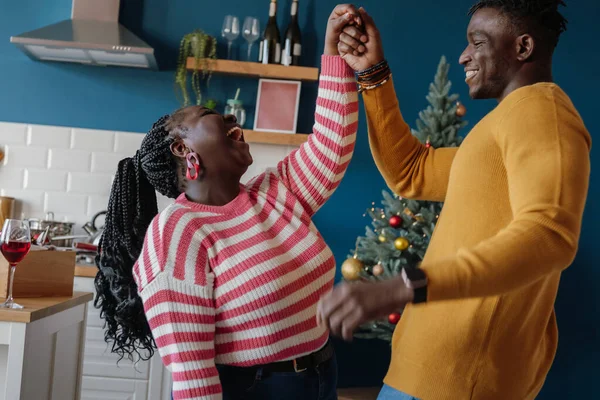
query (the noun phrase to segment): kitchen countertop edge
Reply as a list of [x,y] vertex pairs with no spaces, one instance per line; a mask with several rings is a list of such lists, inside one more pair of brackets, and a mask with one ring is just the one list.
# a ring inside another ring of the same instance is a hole
[[11,322],[30,323],[53,315],[88,302],[93,299],[93,293],[87,292],[81,292],[75,291],[72,296],[66,297],[51,297],[29,298],[20,298],[14,299],[19,303],[26,307],[22,310],[0,309],[0,322]]

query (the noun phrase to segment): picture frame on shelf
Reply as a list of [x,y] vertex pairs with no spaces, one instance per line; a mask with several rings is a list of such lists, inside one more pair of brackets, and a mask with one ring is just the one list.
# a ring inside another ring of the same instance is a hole
[[254,124],[253,129],[256,131],[292,134],[296,134],[300,99],[301,87],[301,81],[287,80],[259,79]]

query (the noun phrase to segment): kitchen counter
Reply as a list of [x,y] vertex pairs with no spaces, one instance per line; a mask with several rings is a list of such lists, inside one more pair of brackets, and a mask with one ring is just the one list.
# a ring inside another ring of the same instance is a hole
[[[25,308],[18,310],[0,308],[0,322],[15,322],[30,323],[51,316],[60,312],[86,303],[92,299],[93,294],[84,292],[74,292],[72,297],[53,297],[31,298],[18,298],[14,300]],[[0,299],[1,303],[5,299]]]
[[72,399],[76,400],[80,398],[83,367],[83,361],[88,302],[93,299],[92,293],[74,292],[72,296],[66,297],[20,298],[14,299],[25,308],[20,310],[0,309],[0,398],[8,400],[28,399],[45,400]]

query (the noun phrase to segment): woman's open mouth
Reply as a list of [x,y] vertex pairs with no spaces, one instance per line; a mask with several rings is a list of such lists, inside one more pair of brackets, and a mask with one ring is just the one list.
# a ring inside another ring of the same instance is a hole
[[228,130],[227,132],[227,137],[235,141],[245,142],[242,128],[239,126],[235,126]]

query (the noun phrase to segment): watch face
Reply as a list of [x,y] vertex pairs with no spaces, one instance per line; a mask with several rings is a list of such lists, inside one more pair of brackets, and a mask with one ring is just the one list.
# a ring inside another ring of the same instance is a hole
[[418,281],[425,280],[426,276],[423,270],[419,269],[411,268],[409,269],[404,269],[407,279],[413,282]]
[[426,275],[423,270],[419,269],[413,269],[415,268],[408,269],[406,268],[402,270],[402,276],[405,283],[407,287],[414,289],[423,287],[427,285],[427,279]]

